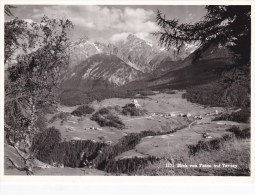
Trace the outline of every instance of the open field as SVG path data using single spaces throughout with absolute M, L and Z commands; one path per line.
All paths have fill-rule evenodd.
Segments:
M 139 143 L 135 144 L 129 151 L 124 149 L 122 153 L 117 153 L 112 160 L 116 162 L 129 159 L 155 157 L 160 159 L 183 158 L 188 158 L 190 151 L 189 146 L 194 146 L 201 141 L 209 141 L 215 139 L 220 139 L 227 135 L 233 135 L 226 130 L 231 127 L 235 126 L 241 129 L 249 128 L 249 124 L 226 121 L 211 121 L 221 113 L 225 113 L 226 109 L 219 107 L 206 107 L 189 102 L 182 98 L 183 91 L 178 91 L 174 94 L 157 93 L 146 98 L 138 100 L 141 108 L 148 111 L 144 116 L 139 116 L 135 117 L 125 116 L 120 113 L 118 115 L 125 125 L 125 129 L 119 129 L 112 127 L 101 127 L 94 121 L 90 119 L 92 114 L 81 117 L 74 116 L 69 114 L 66 120 L 61 123 L 61 119 L 57 119 L 51 123 L 48 123 L 48 127 L 54 126 L 60 131 L 62 141 L 81 140 L 91 140 L 95 143 L 102 142 L 114 147 L 123 138 L 128 135 L 134 134 L 138 135 L 146 131 L 150 132 L 161 133 L 150 136 L 142 136 Z M 35 172 L 36 175 L 105 175 L 109 174 L 102 170 L 85 168 L 73 168 L 67 167 L 61 168 L 57 167 L 48 169 L 37 169 Z M 104 107 L 123 106 L 132 102 L 132 99 L 122 99 L 114 98 L 104 100 L 100 102 L 94 102 L 89 105 L 95 109 L 95 112 Z M 58 113 L 63 112 L 72 113 L 78 106 L 73 107 L 59 106 L 56 113 L 47 115 L 48 120 Z M 201 162 L 212 161 L 208 158 L 209 153 L 206 155 L 201 155 L 195 158 L 197 162 L 199 157 Z M 6 174 L 16 174 L 16 171 L 7 167 Z M 10 151 L 10 148 L 6 148 L 8 155 L 14 156 L 16 151 Z M 242 146 L 249 147 L 249 140 L 246 140 L 244 144 L 239 141 Z M 209 137 L 203 137 L 204 133 L 208 133 Z
M 61 131 L 62 139 L 65 140 L 70 140 L 74 138 L 87 139 L 98 141 L 100 136 L 104 136 L 106 141 L 116 142 L 119 139 L 129 133 L 137 133 L 143 131 L 149 130 L 154 131 L 166 131 L 188 125 L 195 120 L 193 116 L 204 116 L 209 113 L 214 113 L 216 109 L 221 113 L 224 109 L 216 107 L 214 108 L 209 107 L 205 108 L 203 106 L 191 103 L 181 98 L 182 91 L 176 94 L 160 94 L 154 95 L 144 99 L 139 99 L 139 103 L 143 109 L 145 109 L 149 112 L 145 116 L 135 117 L 131 117 L 120 115 L 119 116 L 126 125 L 126 129 L 122 130 L 118 130 L 114 128 L 108 127 L 103 127 L 102 130 L 93 130 L 88 128 L 92 127 L 101 128 L 95 121 L 90 120 L 90 116 L 79 118 L 81 117 L 72 116 L 65 122 L 61 126 L 60 120 L 57 120 L 48 126 L 54 126 Z M 127 104 L 132 102 L 132 99 L 120 99 L 115 98 L 111 99 L 107 99 L 100 102 L 94 102 L 90 105 L 97 110 L 103 107 L 111 106 L 115 106 L 117 105 L 122 107 Z M 71 112 L 78 107 L 70 107 L 60 106 L 59 111 L 67 112 Z M 178 115 L 183 115 L 189 113 L 191 114 L 191 117 L 182 117 Z M 52 115 L 47 117 L 49 118 L 53 116 Z

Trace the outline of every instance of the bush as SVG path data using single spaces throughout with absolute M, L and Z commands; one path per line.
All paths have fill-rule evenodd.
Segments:
M 231 132 L 237 137 L 235 138 L 241 139 L 250 138 L 250 129 L 248 128 L 241 130 L 237 127 L 233 127 L 227 130 L 227 131 Z
M 122 107 L 118 105 L 114 105 L 116 106 L 110 106 L 102 108 L 97 112 L 102 115 L 113 113 L 111 114 L 117 114 L 122 112 Z
M 114 109 L 117 113 L 121 113 L 122 111 L 122 107 L 118 105 L 117 105 L 113 107 L 113 111 Z
M 101 108 L 101 109 L 96 112 L 101 115 L 105 115 L 110 114 L 111 110 L 111 107 L 103 107 L 105 108 Z
M 71 113 L 72 115 L 77 116 L 79 117 L 84 116 L 91 114 L 95 111 L 94 108 L 91 107 L 87 105 L 84 105 L 79 107 Z
M 122 129 L 125 128 L 125 125 L 118 116 L 116 116 L 112 113 L 110 108 L 102 108 L 94 114 L 92 115 L 91 120 L 93 120 L 97 122 L 101 127 L 107 126 L 112 127 L 114 127 L 118 129 Z
M 224 114 L 220 116 L 215 118 L 214 120 L 216 121 L 219 120 L 232 121 L 237 122 L 241 122 L 245 123 L 248 122 L 248 121 L 250 117 L 250 110 L 248 109 L 243 108 L 243 109 L 237 112 L 233 112 L 230 114 Z
M 134 104 L 126 104 L 122 109 L 122 113 L 123 115 L 136 116 L 142 116 L 146 113 L 148 112 L 146 110 L 137 108 Z

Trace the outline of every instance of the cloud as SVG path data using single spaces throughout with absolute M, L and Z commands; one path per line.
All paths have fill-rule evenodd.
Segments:
M 136 33 L 135 35 L 140 38 L 149 42 L 151 41 L 152 35 L 150 33 L 146 32 L 138 32 L 140 33 Z
M 110 42 L 114 43 L 122 41 L 125 41 L 130 33 L 126 32 L 122 32 L 122 33 L 113 34 L 110 38 Z
M 131 33 L 137 33 L 144 32 L 150 33 L 158 30 L 158 26 L 153 22 L 155 16 L 153 11 L 140 8 L 136 8 L 126 7 L 122 9 L 120 8 L 109 8 L 105 6 L 88 5 L 86 6 L 48 6 L 43 8 L 43 10 L 35 9 L 33 11 L 35 18 L 39 18 L 43 15 L 46 15 L 50 17 L 67 18 L 71 20 L 75 25 L 86 28 L 103 32 L 111 30 L 120 33 L 128 32 Z
M 138 37 L 147 41 L 153 42 L 156 37 L 152 38 L 151 33 L 159 30 L 158 27 L 154 21 L 155 19 L 155 13 L 151 9 L 137 8 L 128 6 L 118 7 L 99 6 L 95 5 L 77 6 L 63 5 L 59 6 L 48 6 L 34 7 L 31 11 L 32 19 L 39 20 L 45 15 L 51 18 L 59 18 L 68 19 L 72 21 L 75 27 L 75 28 L 71 35 L 73 40 L 75 40 L 85 35 L 86 36 L 93 41 L 100 41 L 106 43 L 110 42 L 115 43 L 121 41 L 125 41 L 129 34 L 134 34 Z
M 121 33 L 117 33 L 112 35 L 109 40 L 110 42 L 114 43 L 122 41 L 126 41 L 127 38 L 130 33 L 131 32 L 123 32 Z M 136 33 L 132 33 L 136 36 L 146 41 L 151 43 L 152 35 L 150 33 L 146 32 L 140 32 Z

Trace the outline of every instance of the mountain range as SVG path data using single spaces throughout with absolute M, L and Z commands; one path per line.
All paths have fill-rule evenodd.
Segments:
M 197 46 L 188 45 L 177 57 L 174 50 L 168 50 L 155 46 L 151 43 L 140 38 L 132 34 L 130 34 L 125 41 L 120 41 L 114 44 L 110 43 L 106 44 L 91 41 L 86 37 L 72 43 L 70 50 L 70 69 L 64 77 L 64 82 L 66 86 L 81 86 L 86 84 L 88 80 L 97 80 L 99 79 L 104 80 L 114 85 L 120 86 L 136 80 L 140 80 L 143 79 L 158 69 L 163 71 L 170 68 L 168 67 L 169 63 L 164 63 L 167 61 L 175 62 L 186 58 Z
M 143 73 L 137 69 L 133 68 L 126 63 L 115 55 L 111 54 L 103 53 L 98 53 L 100 54 L 95 54 L 91 56 L 72 69 L 66 76 L 67 79 L 64 86 L 77 87 L 81 88 L 88 83 L 88 80 L 95 80 L 95 81 L 99 79 L 107 81 L 114 85 L 120 86 L 132 81 L 142 78 Z
M 104 98 L 119 97 L 129 97 L 129 95 L 136 91 L 156 90 L 157 91 L 177 89 L 186 89 L 198 85 L 209 83 L 220 78 L 220 72 L 228 66 L 233 65 L 233 56 L 226 46 L 222 46 L 217 44 L 213 44 L 203 51 L 199 47 L 192 53 L 192 46 L 187 46 L 187 50 L 183 52 L 179 58 L 175 57 L 172 51 L 167 51 L 164 49 L 158 48 L 137 37 L 130 35 L 127 40 L 116 44 L 110 44 L 106 45 L 98 42 L 94 42 L 84 39 L 74 44 L 73 48 L 76 52 L 72 53 L 73 63 L 68 72 L 64 74 L 59 93 L 60 95 L 61 104 L 72 106 L 86 103 L 96 99 L 99 101 Z M 194 61 L 197 52 L 201 53 L 200 58 Z
M 141 86 L 143 88 L 147 88 L 155 90 L 166 89 L 183 89 L 191 87 L 196 85 L 205 84 L 215 80 L 219 79 L 221 71 L 227 67 L 233 65 L 233 55 L 227 47 L 216 44 L 212 44 L 211 46 L 202 52 L 200 58 L 194 62 L 195 53 L 198 49 L 183 60 L 179 61 L 173 61 L 169 58 L 165 58 L 160 64 L 157 69 L 150 73 L 150 76 L 145 77 L 138 81 L 133 81 L 125 86 L 132 89 L 137 89 Z

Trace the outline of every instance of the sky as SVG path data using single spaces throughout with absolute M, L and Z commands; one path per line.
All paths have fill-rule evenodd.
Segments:
M 157 39 L 150 34 L 159 30 L 159 29 L 155 22 L 157 9 L 161 11 L 165 15 L 167 19 L 177 19 L 181 22 L 192 23 L 199 21 L 204 16 L 206 12 L 205 6 L 197 5 L 119 5 L 82 5 L 76 6 L 72 5 L 17 5 L 15 9 L 11 9 L 14 16 L 23 19 L 32 20 L 38 23 L 44 14 L 45 15 L 51 18 L 62 18 L 71 20 L 75 26 L 71 36 L 72 41 L 86 36 L 91 40 L 106 43 L 114 43 L 125 39 L 129 34 L 133 34 L 156 45 Z M 6 16 L 6 20 L 13 18 Z

